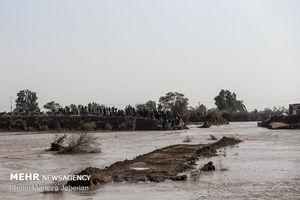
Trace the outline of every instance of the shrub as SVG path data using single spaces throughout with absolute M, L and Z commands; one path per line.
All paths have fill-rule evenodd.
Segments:
M 136 128 L 136 119 L 134 119 L 126 121 L 127 129 L 130 130 L 135 130 Z
M 48 131 L 49 129 L 47 125 L 41 125 L 39 128 L 40 131 Z
M 62 148 L 62 150 L 57 153 L 64 154 L 85 153 L 97 153 L 101 151 L 99 147 L 99 143 L 96 141 L 97 139 L 94 134 L 90 133 L 81 133 L 77 134 L 74 134 L 70 137 L 66 147 Z
M 56 130 L 59 131 L 61 130 L 61 125 L 59 121 L 56 121 Z
M 121 130 L 135 130 L 136 128 L 136 119 L 125 119 L 125 122 L 121 122 L 123 123 L 119 124 L 118 129 Z
M 94 131 L 96 128 L 96 124 L 93 120 L 92 122 L 88 122 L 84 124 L 84 129 L 88 131 Z
M 17 119 L 16 122 L 15 126 L 17 129 L 25 131 L 27 128 L 27 126 L 26 121 L 25 121 L 21 119 Z
M 228 121 L 232 121 L 232 114 L 230 112 L 226 112 L 226 110 L 222 115 L 222 117 L 226 119 Z
M 248 121 L 250 117 L 249 113 L 247 112 L 236 112 L 234 116 L 234 120 L 237 121 Z
M 196 165 L 197 163 L 196 164 L 197 160 L 195 159 L 191 160 L 189 160 L 187 164 L 190 165 Z
M 63 148 L 62 143 L 66 140 L 64 139 L 68 136 L 66 134 L 62 135 L 60 135 L 56 134 L 54 140 L 51 144 L 51 147 L 45 151 L 62 151 L 62 150 L 64 147 Z
M 112 126 L 108 121 L 106 124 L 105 122 L 104 130 L 112 130 Z
M 27 131 L 28 130 L 29 132 L 33 132 L 38 130 L 37 129 L 33 127 L 28 127 Z

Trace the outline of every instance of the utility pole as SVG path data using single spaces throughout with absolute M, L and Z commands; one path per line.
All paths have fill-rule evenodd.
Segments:
M 12 114 L 12 97 L 10 97 L 10 110 Z

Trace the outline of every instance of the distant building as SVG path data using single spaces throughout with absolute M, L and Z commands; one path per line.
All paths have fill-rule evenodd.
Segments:
M 289 115 L 300 115 L 300 103 L 296 103 L 298 104 L 289 104 Z

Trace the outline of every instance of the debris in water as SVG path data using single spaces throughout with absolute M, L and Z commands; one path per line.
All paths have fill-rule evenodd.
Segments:
M 68 139 L 66 134 L 62 135 L 56 135 L 56 137 L 52 143 L 50 149 L 47 149 L 47 151 L 57 151 L 58 154 L 66 154 L 87 153 L 98 153 L 102 151 L 99 147 L 99 143 L 97 141 L 97 137 L 95 136 L 91 133 L 78 133 L 80 134 L 75 134 L 71 135 Z M 63 143 L 67 143 L 64 146 Z
M 186 143 L 187 143 L 191 142 L 191 138 L 188 136 L 182 141 Z
M 210 134 L 210 136 L 209 140 L 217 140 L 217 139 L 214 135 Z
M 214 167 L 213 162 L 209 161 L 211 162 L 209 162 L 202 167 L 201 170 L 204 171 L 214 171 L 215 169 L 215 165 Z

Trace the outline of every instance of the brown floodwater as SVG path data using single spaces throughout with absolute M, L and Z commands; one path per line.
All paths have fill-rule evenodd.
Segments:
M 273 130 L 257 127 L 255 122 L 247 122 L 243 123 L 232 123 L 228 125 L 212 127 L 208 129 L 200 129 L 190 125 L 190 130 L 174 131 L 153 131 L 119 132 L 93 133 L 97 135 L 103 152 L 96 154 L 58 155 L 52 152 L 45 152 L 54 137 L 53 133 L 42 134 L 32 133 L 0 133 L 0 199 L 113 199 L 141 199 L 145 200 L 160 199 L 231 199 L 300 199 L 300 130 Z M 44 193 L 37 191 L 17 191 L 11 190 L 11 185 L 21 185 L 30 186 L 34 184 L 46 185 L 52 183 L 45 181 L 11 181 L 9 175 L 16 172 L 38 173 L 46 175 L 51 174 L 71 174 L 89 166 L 100 167 L 105 167 L 115 162 L 133 158 L 140 155 L 168 145 L 181 143 L 188 135 L 191 139 L 192 143 L 208 143 L 213 141 L 207 139 L 211 133 L 219 139 L 223 136 L 235 136 L 244 141 L 233 148 L 221 149 L 216 157 L 198 160 L 195 170 L 186 172 L 188 180 L 179 182 L 167 181 L 159 183 L 148 182 L 144 183 L 112 183 L 101 186 L 91 191 L 83 191 L 54 193 Z M 199 173 L 197 169 L 209 161 L 213 161 L 216 167 L 216 171 L 212 172 Z

